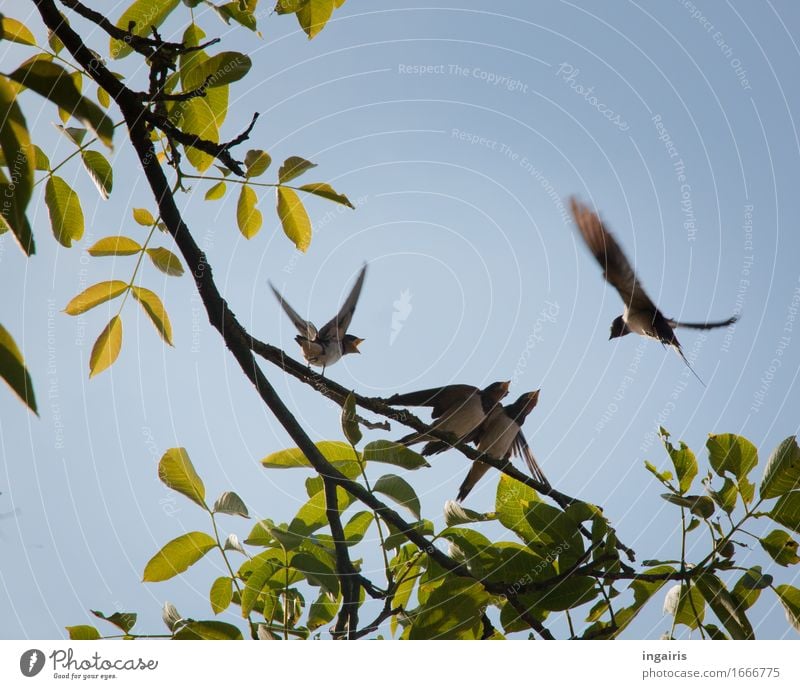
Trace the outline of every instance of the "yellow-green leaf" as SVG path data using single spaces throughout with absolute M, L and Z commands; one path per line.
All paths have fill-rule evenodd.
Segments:
M 117 315 L 112 318 L 98 337 L 92 349 L 89 362 L 90 374 L 90 378 L 100 373 L 112 365 L 116 360 L 121 349 L 123 332 L 121 318 Z
M 268 168 L 271 163 L 271 158 L 267 152 L 262 150 L 252 149 L 247 152 L 244 160 L 246 168 L 246 174 L 248 178 L 257 177 L 264 173 Z
M 173 640 L 243 640 L 242 632 L 235 626 L 228 623 L 215 620 L 203 621 L 197 621 L 193 620 L 181 626 L 179 630 L 174 633 Z
M 111 256 L 127 256 L 139 253 L 142 249 L 141 245 L 132 239 L 125 236 L 109 236 L 99 240 L 88 249 L 89 254 L 96 257 Z
M 341 423 L 344 435 L 350 444 L 354 446 L 358 444 L 363 436 L 358 421 L 355 402 L 355 397 L 351 391 L 348 395 L 342 408 Z
M 73 242 L 81 239 L 84 232 L 84 218 L 79 197 L 69 185 L 60 176 L 49 176 L 45 188 L 45 203 L 48 209 L 53 234 L 59 243 L 66 247 L 71 247 Z
M 163 247 L 149 248 L 146 251 L 155 266 L 164 273 L 171 276 L 179 276 L 183 274 L 184 270 L 179 258 L 174 253 Z
M 248 56 L 242 53 L 231 51 L 226 51 L 215 55 L 211 56 L 202 61 L 193 61 L 192 66 L 192 78 L 196 84 L 193 88 L 206 84 L 207 88 L 214 88 L 230 84 L 243 78 L 248 73 L 252 66 L 252 62 Z
M 313 39 L 324 27 L 332 15 L 334 8 L 334 0 L 309 0 L 297 10 L 296 14 L 299 24 L 308 36 L 309 39 Z
M 170 541 L 147 563 L 143 576 L 144 582 L 152 582 L 165 581 L 186 570 L 192 565 L 198 561 L 210 550 L 215 547 L 216 541 L 208 534 L 201 532 L 190 532 Z
M 104 302 L 114 298 L 125 292 L 129 284 L 119 280 L 113 280 L 98 283 L 88 288 L 72 299 L 66 306 L 65 311 L 68 315 L 79 315 Z
M 111 165 L 105 157 L 99 152 L 92 150 L 86 150 L 81 153 L 81 157 L 84 165 L 91 178 L 98 190 L 102 198 L 107 199 L 112 191 L 113 181 L 113 173 Z
M 219 125 L 216 114 L 206 98 L 194 98 L 188 101 L 179 104 L 180 107 L 172 111 L 171 120 L 180 122 L 179 126 L 184 132 L 215 143 L 219 143 Z M 202 172 L 209 168 L 215 159 L 211 155 L 191 146 L 185 146 L 186 155 L 190 162 L 198 171 Z
M 284 184 L 301 175 L 308 170 L 317 166 L 317 165 L 299 156 L 292 156 L 287 158 L 279 169 L 278 178 L 280 184 Z
M 223 576 L 216 579 L 212 585 L 209 596 L 212 609 L 215 614 L 222 612 L 228 608 L 232 600 L 233 592 L 233 583 L 230 577 Z
M 355 208 L 346 196 L 337 192 L 327 183 L 311 183 L 298 187 L 302 190 L 310 193 L 346 206 L 352 209 Z
M 0 40 L 6 40 L 24 45 L 34 46 L 36 42 L 35 38 L 31 31 L 23 24 L 17 20 L 0 14 Z
M 94 627 L 90 625 L 77 625 L 75 626 L 67 626 L 66 629 L 71 640 L 97 640 L 101 638 L 99 631 Z
M 98 105 L 83 96 L 76 86 L 73 76 L 60 66 L 46 60 L 37 59 L 28 61 L 6 76 L 14 81 L 34 91 L 77 119 L 98 137 L 106 146 L 111 147 L 114 128 L 113 123 Z
M 312 235 L 312 226 L 307 213 L 299 197 L 293 190 L 282 187 L 278 187 L 277 193 L 278 197 L 277 211 L 285 233 L 300 251 L 305 252 L 310 246 Z
M 0 147 L 11 179 L 0 178 L 0 198 L 4 199 L 0 206 L 0 232 L 10 229 L 26 256 L 35 253 L 35 246 L 30 226 L 25 212 L 33 191 L 36 156 L 35 149 L 31 143 L 24 117 L 16 99 L 15 88 L 5 77 L 0 76 Z
M 156 220 L 148 210 L 143 208 L 133 208 L 133 217 L 136 222 L 140 225 L 145 226 L 151 226 L 155 224 Z
M 762 498 L 767 499 L 777 497 L 785 494 L 792 490 L 800 488 L 800 450 L 798 446 L 796 436 L 790 436 L 780 443 L 771 455 L 767 463 L 759 490 Z
M 226 184 L 224 181 L 220 181 L 207 190 L 204 198 L 208 201 L 221 199 L 224 195 L 226 191 Z
M 172 345 L 172 330 L 168 315 L 159 297 L 152 291 L 142 287 L 133 286 L 132 289 L 133 296 L 143 307 L 162 337 L 168 344 Z
M 30 409 L 38 415 L 32 382 L 24 361 L 22 354 L 12 336 L 4 327 L 0 324 L 0 378 L 4 379 L 11 388 Z
M 159 463 L 158 470 L 159 479 L 170 488 L 184 495 L 205 509 L 205 488 L 201 478 L 196 471 L 185 448 L 170 448 L 162 457 Z
M 253 237 L 260 229 L 263 221 L 263 217 L 261 213 L 255 206 L 258 200 L 256 194 L 250 186 L 243 185 L 241 189 L 237 205 L 237 224 L 242 235 L 249 239 Z
M 152 27 L 158 28 L 179 3 L 179 0 L 135 0 L 123 13 L 117 21 L 116 26 L 126 31 L 130 30 L 130 24 L 134 24 L 131 33 L 140 36 L 148 36 L 152 34 Z M 133 52 L 130 44 L 122 40 L 111 38 L 110 43 L 110 54 L 113 59 L 121 59 Z
M 110 106 L 110 97 L 107 91 L 105 91 L 102 87 L 98 86 L 96 92 L 97 98 L 102 107 L 107 108 Z

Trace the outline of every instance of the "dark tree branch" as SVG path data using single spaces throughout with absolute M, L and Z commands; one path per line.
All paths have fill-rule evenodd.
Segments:
M 355 639 L 360 639 L 378 630 L 381 624 L 393 616 L 402 612 L 403 611 L 402 607 L 391 608 L 390 599 L 387 599 L 380 613 L 372 622 L 362 629 L 355 632 L 352 638 Z
M 326 506 L 326 514 L 331 530 L 336 557 L 337 573 L 339 579 L 343 602 L 338 619 L 333 631 L 333 638 L 353 638 L 358 626 L 359 584 L 355 576 L 356 572 L 350 558 L 341 519 L 336 491 L 337 487 L 336 483 L 329 478 L 323 477 Z

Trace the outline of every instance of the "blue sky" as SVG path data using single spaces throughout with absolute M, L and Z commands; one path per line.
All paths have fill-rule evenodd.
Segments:
M 236 196 L 205 204 L 203 182 L 178 200 L 232 310 L 255 335 L 297 353 L 290 324 L 266 287 L 271 278 L 294 307 L 320 325 L 336 311 L 365 259 L 371 265 L 351 331 L 365 339 L 361 356 L 349 356 L 328 372 L 341 384 L 375 396 L 453 382 L 513 381 L 511 397 L 541 387 L 541 399 L 524 430 L 549 480 L 562 491 L 602 505 L 623 539 L 645 558 L 678 556 L 679 514 L 659 498 L 659 486 L 643 468 L 645 458 L 662 467 L 669 461 L 654 434 L 661 425 L 694 448 L 703 463 L 707 433 L 740 432 L 757 444 L 763 461 L 780 440 L 798 431 L 800 269 L 797 265 L 800 144 L 796 125 L 799 9 L 796 2 L 558 2 L 514 3 L 440 2 L 411 9 L 376 10 L 349 0 L 322 34 L 309 43 L 291 18 L 261 17 L 263 40 L 205 14 L 198 21 L 227 48 L 250 52 L 255 65 L 247 79 L 234 86 L 224 136 L 232 138 L 260 111 L 250 144 L 268 150 L 276 162 L 298 154 L 319 164 L 304 180 L 330 182 L 358 205 L 354 212 L 317 199 L 307 203 L 316 231 L 309 253 L 299 256 L 280 231 L 271 193 L 260 194 L 265 227 L 246 242 L 235 227 Z M 143 565 L 162 544 L 185 531 L 207 527 L 200 513 L 160 485 L 154 469 L 168 447 L 186 446 L 211 495 L 235 488 L 256 515 L 288 520 L 305 498 L 301 474 L 266 472 L 257 460 L 290 444 L 207 323 L 189 277 L 169 278 L 144 265 L 140 283 L 161 294 L 172 320 L 176 347 L 167 348 L 132 300 L 125 307 L 123 352 L 114 367 L 88 381 L 90 345 L 113 312 L 100 307 L 79 321 L 60 313 L 70 297 L 92 282 L 131 275 L 131 259 L 88 259 L 84 249 L 101 236 L 122 233 L 144 240 L 128 209 L 155 206 L 121 135 L 114 150 L 115 190 L 104 203 L 77 164 L 62 171 L 82 194 L 88 230 L 80 245 L 66 251 L 53 241 L 43 203 L 31 211 L 39 252 L 26 262 L 7 235 L 0 238 L 0 263 L 5 294 L 0 319 L 22 346 L 34 376 L 41 418 L 33 418 L 8 392 L 0 395 L 0 514 L 18 510 L 0 521 L 0 638 L 60 637 L 66 624 L 85 623 L 89 609 L 139 611 L 141 630 L 160 631 L 159 608 L 166 598 L 193 617 L 208 615 L 207 588 L 221 565 L 211 559 L 167 584 L 141 584 Z M 741 311 L 741 321 L 731 330 L 677 333 L 705 388 L 674 354 L 634 336 L 608 342 L 608 327 L 623 305 L 578 237 L 565 209 L 572 194 L 596 205 L 637 269 L 649 294 L 668 316 L 689 320 L 720 319 Z M 339 439 L 337 408 L 272 367 L 266 373 L 315 439 Z M 446 453 L 409 478 L 437 525 L 468 467 L 459 453 Z M 51 127 L 55 110 L 27 94 L 22 102 L 35 139 L 59 161 L 71 148 Z M 762 637 L 789 636 L 782 610 L 765 594 L 751 613 Z M 632 638 L 655 638 L 670 627 L 658 599 L 628 632 Z M 489 476 L 468 496 L 467 507 L 491 510 L 497 477 Z M 42 35 L 28 3 L 13 0 L 2 8 Z M 5 71 L 27 53 L 0 44 Z M 104 52 L 107 40 L 85 28 L 88 43 Z M 245 536 L 250 526 L 231 518 L 223 527 Z M 136 58 L 127 58 L 118 71 L 133 71 Z M 766 564 L 755 550 L 743 562 Z M 783 569 L 779 583 L 798 576 Z

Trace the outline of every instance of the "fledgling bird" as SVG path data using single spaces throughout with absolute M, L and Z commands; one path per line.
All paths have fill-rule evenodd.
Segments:
M 664 345 L 673 347 L 696 377 L 700 380 L 685 357 L 673 328 L 710 329 L 729 326 L 739 320 L 737 315 L 722 321 L 695 323 L 680 322 L 673 319 L 666 318 L 646 293 L 625 255 L 612 234 L 604 225 L 598 215 L 572 197 L 571 202 L 572 213 L 585 242 L 603 269 L 605 278 L 619 293 L 625 305 L 625 311 L 612 322 L 609 340 L 633 333 L 659 340 Z
M 309 365 L 320 366 L 324 376 L 325 368 L 337 362 L 346 354 L 360 354 L 358 347 L 364 340 L 363 339 L 346 333 L 353 317 L 363 284 L 367 268 L 366 263 L 360 272 L 350 293 L 337 314 L 319 330 L 309 321 L 303 319 L 284 299 L 270 281 L 269 286 L 299 333 L 294 339 L 302 348 L 303 355 Z
M 523 458 L 533 478 L 546 486 L 550 485 L 534 457 L 521 428 L 526 418 L 538 403 L 540 390 L 522 394 L 513 404 L 496 406 L 488 415 L 479 428 L 475 431 L 473 441 L 480 452 L 497 459 L 508 460 L 512 455 Z M 480 479 L 491 467 L 483 462 L 475 461 L 458 491 L 457 500 L 462 502 Z
M 402 394 L 396 394 L 386 400 L 387 404 L 409 406 L 432 406 L 432 418 L 437 420 L 431 428 L 438 431 L 452 434 L 457 441 L 465 440 L 485 419 L 487 415 L 508 393 L 510 381 L 493 383 L 482 390 L 474 386 L 457 384 Z M 423 441 L 428 441 L 421 453 L 424 457 L 446 451 L 452 445 L 423 432 L 415 432 L 402 438 L 398 442 L 408 446 Z

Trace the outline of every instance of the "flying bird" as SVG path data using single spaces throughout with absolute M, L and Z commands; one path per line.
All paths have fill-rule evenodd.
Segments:
M 525 420 L 538 402 L 540 390 L 522 394 L 513 404 L 496 406 L 488 415 L 479 428 L 474 432 L 472 440 L 476 444 L 478 451 L 496 459 L 507 460 L 512 456 L 522 457 L 527 465 L 532 477 L 546 486 L 550 485 L 534 457 L 521 428 Z M 490 469 L 489 465 L 475 460 L 458 492 L 457 499 L 460 502 L 464 500 L 483 475 Z
M 363 284 L 367 267 L 366 263 L 360 272 L 350 293 L 337 314 L 321 328 L 317 329 L 312 322 L 303 319 L 284 299 L 270 281 L 269 286 L 299 333 L 294 339 L 302 348 L 303 355 L 309 365 L 320 366 L 324 376 L 325 368 L 339 361 L 345 354 L 360 354 L 358 347 L 364 340 L 360 338 L 346 333 L 353 317 Z
M 425 406 L 432 407 L 432 418 L 437 421 L 430 429 L 452 434 L 457 441 L 467 441 L 468 437 L 485 419 L 487 415 L 508 393 L 510 381 L 493 383 L 482 390 L 474 386 L 457 384 L 402 394 L 396 394 L 386 400 L 387 404 L 407 406 Z M 423 441 L 428 441 L 420 454 L 427 456 L 445 451 L 452 445 L 448 442 L 437 439 L 424 432 L 416 432 L 401 438 L 398 442 L 408 446 Z
M 685 357 L 673 328 L 710 329 L 729 326 L 739 320 L 737 315 L 722 321 L 695 323 L 681 322 L 665 317 L 646 293 L 625 255 L 612 234 L 604 225 L 598 215 L 576 199 L 571 198 L 571 209 L 577 225 L 587 245 L 603 269 L 605 278 L 619 293 L 625 305 L 624 312 L 613 321 L 610 330 L 610 339 L 634 333 L 659 340 L 664 345 L 673 347 L 696 377 L 700 380 Z

